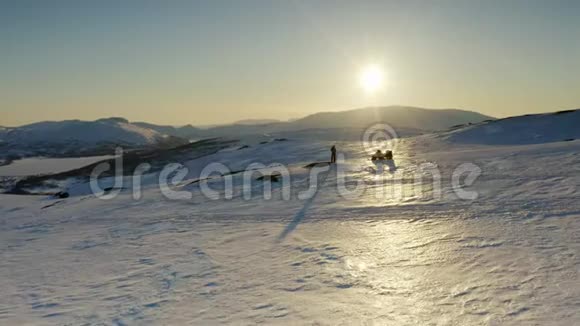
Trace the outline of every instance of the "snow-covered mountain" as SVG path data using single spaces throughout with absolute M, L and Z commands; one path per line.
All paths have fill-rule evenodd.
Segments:
M 336 112 L 325 112 L 317 113 L 294 121 L 288 124 L 293 130 L 312 128 L 322 128 L 327 127 L 331 128 L 352 127 L 367 127 L 380 122 L 386 123 L 394 127 L 412 128 L 424 130 L 441 130 L 449 128 L 455 125 L 470 123 L 475 123 L 495 118 L 475 112 L 455 109 L 430 109 L 414 107 L 400 106 L 390 106 L 386 107 L 375 107 Z
M 49 157 L 75 157 L 113 154 L 115 147 L 120 146 L 124 148 L 160 147 L 169 148 L 188 143 L 187 139 L 165 134 L 157 130 L 131 123 L 122 118 L 107 118 L 94 121 L 69 120 L 63 121 L 50 121 L 35 123 L 19 127 L 0 130 L 0 159 L 16 159 L 26 157 L 42 156 Z
M 108 142 L 112 143 L 146 145 L 147 144 L 153 144 L 163 139 L 164 135 L 154 130 L 129 123 L 126 119 L 120 118 L 109 118 L 93 121 L 68 120 L 64 121 L 52 121 L 40 122 L 6 130 L 0 134 L 0 139 L 7 143 L 17 143 L 22 145 L 26 145 L 38 143 L 66 143 L 72 141 L 87 144 L 96 144 Z
M 276 123 L 280 122 L 280 120 L 274 119 L 243 119 L 245 120 L 240 120 L 233 123 L 235 125 L 260 125 L 267 124 Z
M 333 112 L 323 112 L 310 115 L 303 118 L 287 122 L 273 122 L 265 124 L 239 124 L 214 127 L 202 130 L 204 135 L 213 137 L 220 136 L 243 135 L 261 133 L 273 134 L 277 133 L 313 129 L 333 129 L 344 128 L 361 130 L 377 123 L 385 123 L 397 129 L 410 129 L 426 131 L 443 130 L 458 125 L 469 123 L 476 123 L 495 118 L 475 112 L 455 109 L 431 109 L 401 106 L 389 106 L 387 107 L 375 107 Z
M 195 127 L 189 124 L 184 126 L 180 126 L 160 125 L 144 122 L 132 122 L 132 124 L 140 127 L 153 130 L 163 134 L 177 137 L 186 138 L 195 138 L 200 136 L 202 132 L 201 129 Z
M 499 145 L 508 145 L 531 144 L 565 141 L 569 141 L 580 138 L 580 109 L 575 110 L 568 110 L 542 114 L 535 114 L 505 118 L 462 127 L 450 132 L 449 134 L 445 135 L 449 140 L 455 143 Z

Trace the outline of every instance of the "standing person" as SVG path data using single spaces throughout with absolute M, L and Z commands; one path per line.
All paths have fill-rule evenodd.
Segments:
M 329 163 L 333 164 L 331 163 L 336 163 L 336 148 L 334 144 L 331 148 L 331 162 Z

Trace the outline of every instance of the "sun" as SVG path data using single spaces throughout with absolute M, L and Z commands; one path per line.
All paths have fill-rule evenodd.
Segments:
M 365 92 L 370 93 L 374 93 L 383 87 L 384 79 L 384 73 L 381 67 L 377 65 L 369 65 L 361 69 L 359 76 L 359 85 Z

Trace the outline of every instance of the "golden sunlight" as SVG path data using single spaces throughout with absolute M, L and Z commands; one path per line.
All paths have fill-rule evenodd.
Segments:
M 368 65 L 363 68 L 360 72 L 359 77 L 359 84 L 364 91 L 368 93 L 374 93 L 383 87 L 384 79 L 384 73 L 381 67 L 377 65 Z

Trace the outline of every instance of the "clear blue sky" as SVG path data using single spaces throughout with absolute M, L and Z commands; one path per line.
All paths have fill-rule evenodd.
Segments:
M 41 120 L 92 119 L 109 116 L 122 116 L 130 119 L 172 124 L 213 124 L 248 118 L 294 118 L 320 111 L 349 109 L 363 106 L 400 104 L 428 107 L 452 107 L 469 109 L 496 116 L 503 116 L 580 107 L 580 1 L 536 1 L 532 0 L 482 1 L 234 1 L 14 1 L 0 1 L 0 125 L 17 125 Z M 380 92 L 371 96 L 360 90 L 357 80 L 360 68 L 370 64 L 379 64 L 384 70 L 387 85 Z

